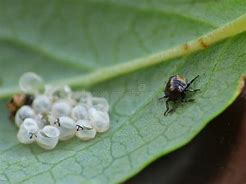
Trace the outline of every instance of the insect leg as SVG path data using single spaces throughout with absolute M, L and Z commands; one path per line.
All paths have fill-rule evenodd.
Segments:
M 166 116 L 169 112 L 169 108 L 170 110 L 169 105 L 170 100 L 168 99 L 167 98 L 166 105 L 166 111 L 164 112 L 164 116 Z
M 198 75 L 194 78 L 187 84 L 186 89 L 188 89 L 191 84 L 200 76 Z
M 185 99 L 186 96 L 185 93 L 183 93 L 181 98 L 181 102 L 187 103 L 185 102 L 191 102 L 195 100 L 193 99 Z
M 196 92 L 201 90 L 199 89 L 188 89 L 187 91 L 192 92 Z
M 168 96 L 164 95 L 164 96 L 157 99 L 161 100 L 165 98 L 168 98 Z
M 190 99 L 186 100 L 182 99 L 181 101 L 185 103 L 189 102 L 193 102 L 194 100 L 195 99 Z

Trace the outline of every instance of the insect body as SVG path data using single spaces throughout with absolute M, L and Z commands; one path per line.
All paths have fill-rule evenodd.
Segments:
M 200 90 L 198 89 L 194 89 L 196 90 L 190 89 L 190 85 L 200 76 L 198 75 L 189 82 L 184 78 L 178 75 L 176 75 L 170 77 L 164 89 L 164 96 L 158 99 L 160 100 L 166 98 L 167 98 L 166 105 L 166 111 L 164 112 L 164 116 L 166 116 L 169 112 L 173 111 L 169 109 L 169 102 L 171 101 L 175 101 L 180 100 L 183 102 L 188 102 L 193 101 L 193 99 L 185 100 L 186 92 L 191 91 L 189 92 L 194 92 Z
M 25 94 L 16 94 L 16 96 L 15 94 L 7 104 L 7 106 L 10 111 L 10 117 L 13 118 L 18 110 L 18 109 L 24 105 L 32 105 L 32 104 L 34 97 L 33 95 Z

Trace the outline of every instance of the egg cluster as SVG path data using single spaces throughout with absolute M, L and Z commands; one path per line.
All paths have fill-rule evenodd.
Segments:
M 43 80 L 41 77 L 34 73 L 28 72 L 21 77 L 19 81 L 19 85 L 22 91 L 26 94 L 32 94 L 34 97 L 33 101 L 31 105 L 24 105 L 15 113 L 15 122 L 19 129 L 17 137 L 20 142 L 24 144 L 30 144 L 36 142 L 41 147 L 45 149 L 53 149 L 57 144 L 59 140 L 67 140 L 75 136 L 82 140 L 86 140 L 93 139 L 96 135 L 97 132 L 104 132 L 109 129 L 110 122 L 109 113 L 109 104 L 105 98 L 91 96 L 91 93 L 85 91 L 73 92 L 69 86 L 52 86 L 44 85 Z

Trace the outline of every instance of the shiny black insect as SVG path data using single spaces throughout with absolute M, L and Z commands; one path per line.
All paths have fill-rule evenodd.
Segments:
M 160 100 L 166 98 L 167 98 L 166 103 L 166 111 L 164 112 L 164 116 L 165 116 L 170 112 L 174 109 L 172 109 L 170 110 L 169 106 L 169 102 L 172 101 L 182 100 L 180 101 L 183 102 L 190 102 L 194 100 L 195 99 L 190 99 L 186 100 L 185 98 L 186 96 L 186 92 L 190 91 L 191 92 L 195 92 L 201 90 L 199 89 L 194 89 L 196 90 L 190 89 L 190 85 L 200 76 L 198 75 L 189 82 L 184 78 L 178 75 L 176 75 L 170 77 L 164 89 L 164 96 L 158 99 Z

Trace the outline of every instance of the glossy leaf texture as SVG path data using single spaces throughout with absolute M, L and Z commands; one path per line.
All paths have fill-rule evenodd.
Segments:
M 1 98 L 0 135 L 0 183 L 52 183 L 116 183 L 124 181 L 139 172 L 152 161 L 186 144 L 205 127 L 207 123 L 232 103 L 238 95 L 242 86 L 242 77 L 246 72 L 246 32 L 246 26 L 239 30 L 235 27 L 236 34 L 212 45 L 203 45 L 204 49 L 188 55 L 176 53 L 177 57 L 170 60 L 160 57 L 159 64 L 155 63 L 148 59 L 151 55 L 170 49 L 196 39 L 204 34 L 212 32 L 245 15 L 246 11 L 246 3 L 242 0 L 223 0 L 219 1 L 183 0 L 166 1 L 158 0 L 127 0 L 121 1 L 111 0 L 66 0 L 60 1 L 10 0 L 0 0 L 0 94 Z M 70 141 L 62 142 L 52 151 L 45 151 L 35 145 L 21 145 L 16 138 L 17 129 L 13 123 L 8 120 L 8 113 L 5 104 L 12 93 L 18 91 L 18 80 L 21 74 L 27 71 L 33 71 L 43 76 L 47 83 L 58 83 L 62 82 L 75 86 L 78 91 L 87 85 L 94 95 L 106 97 L 110 103 L 111 129 L 89 142 L 81 142 L 75 138 Z M 177 104 L 177 110 L 166 117 L 162 116 L 165 109 L 164 103 L 157 100 L 162 94 L 163 86 L 170 76 L 175 74 L 181 74 L 190 79 L 199 74 L 200 78 L 194 83 L 193 88 L 201 88 L 200 92 L 189 95 L 196 101 L 186 104 Z M 149 60 L 149 67 L 134 66 L 134 70 L 130 69 L 135 60 L 140 58 L 145 62 Z M 129 68 L 129 72 L 125 66 L 123 75 L 120 72 L 121 66 L 126 63 Z M 104 68 L 109 73 L 111 77 L 104 78 Z

